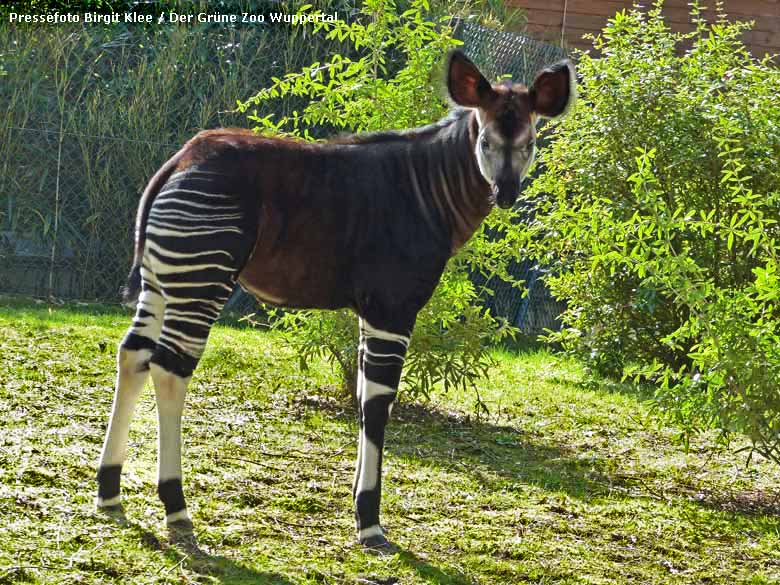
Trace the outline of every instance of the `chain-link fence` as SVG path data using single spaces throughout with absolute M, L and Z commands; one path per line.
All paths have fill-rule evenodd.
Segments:
M 61 131 L 12 127 L 1 130 L 7 142 L 5 151 L 10 160 L 1 161 L 0 191 L 4 220 L 0 226 L 0 291 L 19 295 L 79 300 L 117 301 L 131 262 L 134 215 L 139 195 L 146 180 L 156 169 L 157 162 L 177 149 L 173 144 L 132 141 L 111 137 L 86 135 Z M 128 166 L 127 162 L 145 160 L 149 161 L 140 168 Z
M 202 124 L 225 121 L 175 104 L 176 89 L 147 102 L 170 110 L 157 121 L 150 112 L 129 113 L 126 126 L 130 131 L 139 118 L 160 126 L 160 141 L 135 140 L 125 135 L 102 133 L 83 123 L 82 109 L 106 107 L 95 101 L 99 85 L 85 85 L 78 99 L 73 99 L 73 81 L 70 86 L 51 86 L 47 96 L 38 85 L 39 98 L 47 100 L 32 118 L 9 115 L 9 125 L 0 127 L 0 293 L 75 300 L 116 302 L 131 262 L 134 215 L 140 192 L 157 167 L 172 154 L 193 131 L 192 120 L 202 120 Z M 509 74 L 517 81 L 529 83 L 537 70 L 565 55 L 561 49 L 516 34 L 500 32 L 462 21 L 457 30 L 468 55 L 491 77 Z M 524 280 L 529 292 L 525 297 L 504 282 L 490 282 L 496 296 L 489 301 L 495 313 L 504 316 L 530 333 L 554 326 L 561 307 L 551 299 L 533 267 L 526 263 L 511 267 L 514 277 Z M 107 85 L 124 82 L 119 76 L 126 63 L 141 68 L 146 55 L 132 53 L 140 41 L 127 32 L 113 39 L 91 37 L 82 29 L 65 37 L 69 43 L 79 40 L 70 57 L 78 68 L 81 61 L 113 62 L 111 71 L 96 69 L 88 73 Z M 228 58 L 237 59 L 235 46 L 251 46 L 251 39 L 222 39 L 215 46 L 215 53 L 225 52 Z M 232 72 L 216 61 L 200 63 L 201 67 L 222 68 L 219 74 L 229 77 Z M 252 302 L 239 296 L 233 301 L 234 310 L 251 308 Z M 164 42 L 198 44 L 199 40 L 166 38 Z M 257 51 L 240 57 L 246 61 L 262 54 Z M 95 127 L 116 130 L 117 125 L 104 124 Z M 59 107 L 59 116 L 49 115 L 51 107 Z M 249 87 L 261 87 L 261 83 L 249 81 Z
M 65 25 L 46 27 L 13 27 L 0 22 L 0 102 L 6 109 L 0 118 L 0 293 L 71 300 L 117 302 L 131 264 L 134 217 L 140 194 L 152 174 L 188 139 L 201 128 L 246 124 L 246 115 L 235 110 L 236 97 L 246 97 L 314 52 L 301 44 L 299 28 L 281 27 L 266 30 L 255 27 L 235 28 L 220 26 L 164 27 Z M 324 39 L 318 49 L 324 52 L 331 48 Z
M 524 35 L 511 32 L 494 30 L 469 21 L 459 21 L 456 30 L 456 37 L 463 42 L 463 50 L 479 67 L 482 72 L 490 79 L 497 79 L 503 76 L 510 76 L 513 82 L 530 85 L 539 70 L 566 57 L 567 53 L 562 47 L 542 42 Z

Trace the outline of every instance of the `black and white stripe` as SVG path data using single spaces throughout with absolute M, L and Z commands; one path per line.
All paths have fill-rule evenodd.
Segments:
M 396 394 L 406 353 L 409 345 L 409 331 L 404 334 L 381 330 L 361 318 L 360 324 L 359 373 L 358 382 L 359 422 L 360 430 L 355 480 L 353 491 L 358 538 L 361 543 L 370 547 L 380 547 L 388 544 L 379 521 L 381 491 L 381 474 L 385 429 Z
M 562 115 L 573 99 L 573 69 L 566 63 L 541 71 L 530 88 L 517 84 L 491 85 L 465 55 L 455 50 L 447 63 L 447 86 L 452 100 L 461 107 L 440 122 L 408 131 L 373 134 L 313 144 L 236 129 L 210 129 L 195 136 L 157 170 L 144 189 L 137 216 L 134 261 L 124 298 L 139 301 L 136 316 L 119 352 L 115 400 L 98 475 L 98 506 L 111 509 L 120 507 L 119 486 L 131 415 L 146 378 L 153 377 L 159 417 L 158 491 L 171 526 L 191 528 L 181 483 L 181 418 L 187 384 L 203 352 L 210 329 L 232 291 L 237 279 L 260 299 L 287 307 L 317 309 L 351 308 L 360 316 L 359 379 L 360 436 L 353 492 L 359 540 L 366 546 L 390 550 L 379 520 L 382 456 L 386 428 L 416 316 L 432 295 L 449 258 L 467 242 L 495 204 L 508 208 L 515 203 L 521 174 L 526 172 L 533 152 L 535 119 Z
M 245 215 L 239 200 L 214 188 L 222 175 L 195 168 L 191 168 L 171 176 L 152 204 L 146 224 L 146 238 L 141 267 L 142 289 L 132 325 L 120 347 L 119 358 L 120 365 L 114 407 L 98 473 L 98 507 L 116 507 L 120 505 L 119 479 L 125 455 L 130 417 L 139 392 L 150 372 L 155 383 L 159 427 L 158 494 L 164 505 L 169 525 L 189 525 L 181 478 L 181 419 L 187 384 L 204 350 L 210 329 L 233 290 L 241 259 L 246 256 Z

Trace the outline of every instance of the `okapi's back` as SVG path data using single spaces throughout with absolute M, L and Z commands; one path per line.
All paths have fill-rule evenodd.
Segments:
M 360 284 L 355 280 L 368 267 L 400 265 L 425 238 L 425 227 L 415 213 L 408 180 L 404 175 L 405 144 L 344 144 L 312 143 L 259 136 L 243 130 L 214 130 L 200 133 L 184 148 L 174 177 L 180 182 L 164 189 L 179 189 L 178 197 L 192 197 L 193 202 L 203 204 L 197 192 L 201 189 L 231 197 L 244 213 L 242 230 L 253 239 L 238 281 L 261 300 L 283 306 L 303 308 L 357 307 Z

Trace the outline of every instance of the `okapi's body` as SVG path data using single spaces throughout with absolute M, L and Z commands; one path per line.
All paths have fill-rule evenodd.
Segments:
M 478 127 L 472 111 L 460 110 L 439 124 L 407 133 L 369 136 L 341 143 L 308 143 L 258 136 L 243 130 L 205 131 L 188 145 L 185 156 L 201 167 L 235 168 L 235 176 L 242 177 L 233 188 L 245 200 L 246 212 L 255 223 L 257 238 L 251 260 L 242 270 L 238 279 L 245 288 L 267 302 L 297 308 L 352 308 L 369 321 L 398 303 L 410 303 L 414 313 L 428 300 L 452 251 L 464 243 L 490 211 L 490 189 L 469 151 Z M 460 160 L 472 162 L 460 168 L 440 155 L 449 149 Z
M 470 238 L 494 204 L 510 207 L 533 157 L 536 115 L 560 116 L 573 99 L 573 73 L 567 63 L 541 73 L 530 91 L 523 86 L 491 86 L 460 52 L 450 58 L 448 82 L 451 97 L 459 106 L 447 119 L 420 129 L 317 144 L 258 136 L 244 130 L 212 130 L 197 135 L 158 171 L 147 186 L 138 213 L 135 263 L 129 286 L 129 297 L 139 295 L 136 318 L 120 347 L 117 386 L 112 416 L 100 464 L 98 506 L 108 510 L 119 508 L 119 477 L 125 456 L 129 419 L 149 371 L 155 383 L 159 421 L 158 487 L 170 527 L 191 531 L 181 484 L 180 438 L 181 416 L 187 384 L 203 351 L 209 331 L 237 281 L 264 302 L 295 308 L 352 308 L 360 318 L 359 377 L 357 385 L 361 427 L 354 492 L 359 541 L 370 547 L 388 547 L 379 522 L 382 451 L 386 424 L 416 316 L 434 291 L 448 259 Z

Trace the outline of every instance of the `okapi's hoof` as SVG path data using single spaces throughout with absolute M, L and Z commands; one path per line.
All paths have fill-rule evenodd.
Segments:
M 167 523 L 168 536 L 170 544 L 191 556 L 196 557 L 203 555 L 203 551 L 200 549 L 193 525 L 190 519 L 186 518 Z
M 169 540 L 172 544 L 197 547 L 197 539 L 194 532 L 194 528 L 193 524 L 189 518 L 184 518 L 167 523 L 167 528 Z
M 387 539 L 382 533 L 378 535 L 373 535 L 360 540 L 360 543 L 367 552 L 383 556 L 395 554 L 399 549 Z
M 121 503 L 106 506 L 96 505 L 96 512 L 107 517 L 112 520 L 120 524 L 127 524 L 128 522 L 123 506 Z

